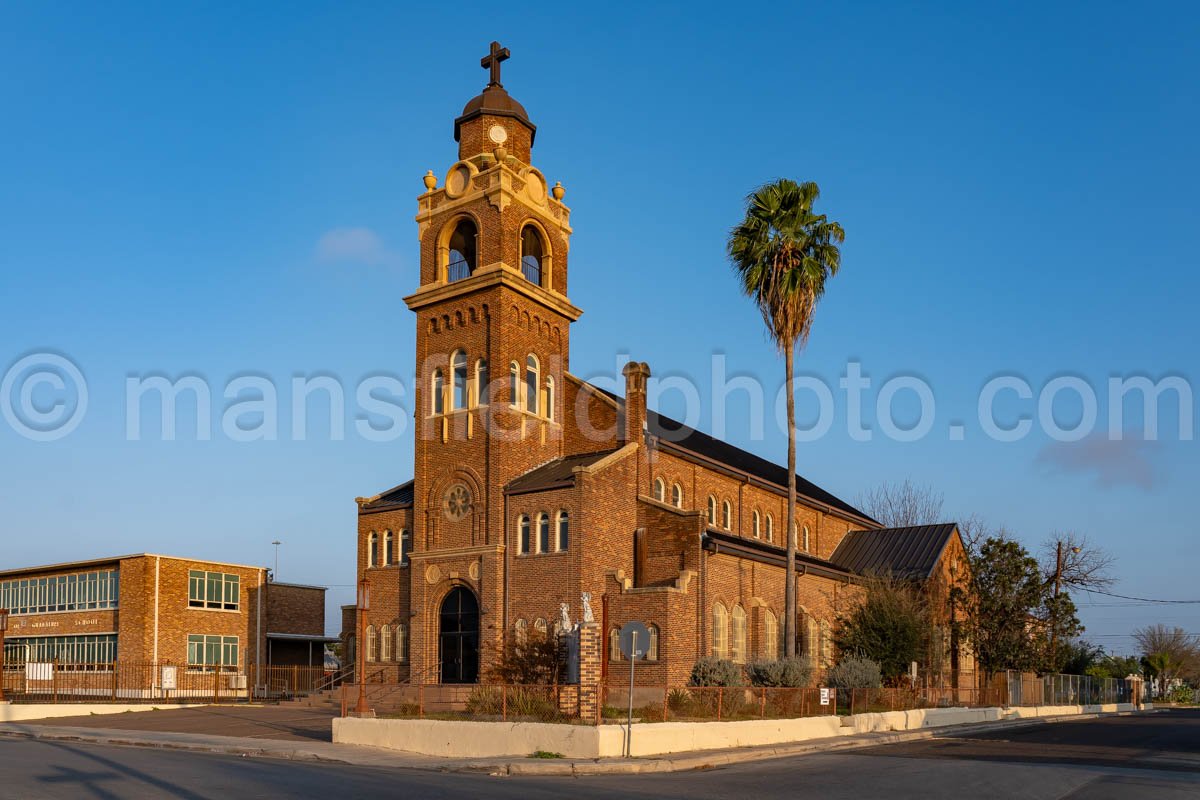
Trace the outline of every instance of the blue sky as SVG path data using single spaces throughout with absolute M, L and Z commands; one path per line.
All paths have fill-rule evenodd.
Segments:
M 613 371 L 619 353 L 649 362 L 657 375 L 690 377 L 702 388 L 706 430 L 712 354 L 724 354 L 729 372 L 759 377 L 773 394 L 783 374 L 754 310 L 739 295 L 723 255 L 724 238 L 754 186 L 781 175 L 820 183 L 823 209 L 847 228 L 842 272 L 831 284 L 798 369 L 835 386 L 851 360 L 876 381 L 920 375 L 938 402 L 933 433 L 916 443 L 849 437 L 841 398 L 830 434 L 800 447 L 800 472 L 848 500 L 882 481 L 910 478 L 945 493 L 947 516 L 978 514 L 1036 546 L 1055 528 L 1082 531 L 1118 557 L 1121 594 L 1195 599 L 1195 527 L 1190 501 L 1200 473 L 1196 442 L 1181 440 L 1178 413 L 1164 411 L 1158 443 L 1055 445 L 1040 429 L 1015 444 L 989 441 L 974 422 L 979 389 L 996 374 L 1022 375 L 1036 390 L 1056 376 L 1075 375 L 1102 389 L 1110 375 L 1196 378 L 1196 153 L 1199 14 L 1187 5 L 1046 4 L 886 6 L 639 5 L 635 11 L 541 7 L 277 4 L 247 9 L 187 4 L 23 4 L 6 7 L 0 50 L 0 370 L 31 353 L 66 355 L 86 376 L 90 402 L 78 430 L 55 442 L 31 442 L 0 422 L 0 523 L 8 566 L 145 550 L 270 565 L 273 539 L 283 539 L 280 579 L 333 585 L 331 607 L 353 597 L 354 500 L 411 477 L 412 430 L 390 443 L 316 436 L 290 441 L 286 399 L 278 442 L 227 440 L 125 440 L 126 376 L 199 374 L 219 391 L 237 375 L 263 375 L 284 388 L 294 375 L 333 375 L 350 385 L 371 374 L 412 375 L 415 325 L 401 298 L 416 286 L 416 201 L 426 169 L 442 176 L 456 157 L 451 121 L 487 79 L 477 62 L 493 38 L 512 48 L 503 81 L 539 126 L 534 160 L 572 206 L 571 299 L 587 312 L 573 330 L 572 371 L 585 376 Z M 1193 607 L 1110 605 L 1083 607 L 1092 640 L 1121 652 L 1130 628 L 1156 620 L 1200 631 Z M 752 442 L 741 401 L 731 400 L 727 437 L 775 460 L 786 455 L 782 435 Z M 1068 394 L 1052 410 L 1065 425 L 1081 413 Z M 1036 405 L 1001 404 L 1007 423 Z M 950 442 L 946 425 L 964 422 L 964 442 Z M 679 414 L 679 397 L 663 396 L 662 410 Z

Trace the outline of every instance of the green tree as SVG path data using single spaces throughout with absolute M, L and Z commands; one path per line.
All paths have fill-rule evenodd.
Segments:
M 853 657 L 867 658 L 879 664 L 884 683 L 896 684 L 908 671 L 912 661 L 923 662 L 927 654 L 932 628 L 930 609 L 923 594 L 909 583 L 878 576 L 868 581 L 864 601 L 838 617 L 833 639 L 840 658 Z
M 785 360 L 788 437 L 788 502 L 786 518 L 787 566 L 786 578 L 785 656 L 796 656 L 796 599 L 795 595 L 796 523 L 794 358 L 797 348 L 803 348 L 810 333 L 816 305 L 825 292 L 826 282 L 840 267 L 840 245 L 844 240 L 843 227 L 812 210 L 820 192 L 816 183 L 780 179 L 758 189 L 748 197 L 745 219 L 731 231 L 726 247 L 743 292 L 755 302 L 765 322 L 769 337 L 783 355 Z
M 1066 592 L 1054 597 L 1052 585 L 1047 584 L 1036 560 L 1017 542 L 1006 538 L 988 537 L 971 557 L 972 572 L 968 591 L 957 590 L 959 607 L 966 609 L 963 634 L 972 642 L 979 665 L 986 672 L 1010 669 L 1025 671 L 1042 671 L 1048 669 L 1049 633 L 1056 630 L 1058 636 L 1068 639 L 1078 635 L 1082 628 L 1074 614 L 1074 606 Z

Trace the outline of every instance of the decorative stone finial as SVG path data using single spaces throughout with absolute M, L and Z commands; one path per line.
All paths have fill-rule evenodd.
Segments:
M 507 162 L 508 155 L 508 151 L 503 145 L 499 145 L 494 150 L 495 157 L 498 163 L 503 164 Z
M 429 170 L 424 177 L 423 181 L 427 191 L 433 191 L 437 186 L 437 179 L 432 170 Z
M 565 194 L 565 190 L 562 186 L 560 181 L 556 183 L 551 192 L 555 200 L 560 201 L 562 200 Z

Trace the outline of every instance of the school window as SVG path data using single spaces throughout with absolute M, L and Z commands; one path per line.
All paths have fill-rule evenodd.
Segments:
M 189 573 L 189 607 L 197 608 L 231 610 L 236 611 L 240 606 L 240 575 L 192 570 Z
M 118 607 L 118 573 L 115 569 L 87 573 L 36 578 L 7 580 L 0 583 L 0 608 L 6 608 L 14 615 L 45 613 L 50 612 L 114 609 Z
M 239 664 L 239 637 L 212 635 L 188 635 L 188 670 L 213 671 L 227 671 L 236 670 Z

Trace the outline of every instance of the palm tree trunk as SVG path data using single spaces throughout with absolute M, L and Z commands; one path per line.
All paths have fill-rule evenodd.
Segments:
M 796 487 L 796 444 L 795 421 L 794 380 L 794 343 L 788 341 L 784 348 L 786 377 L 786 392 L 788 452 L 787 460 L 788 478 L 788 503 L 786 515 L 786 527 L 787 545 L 785 585 L 785 638 L 786 656 L 791 657 L 797 656 L 796 551 L 797 546 L 795 525 Z

